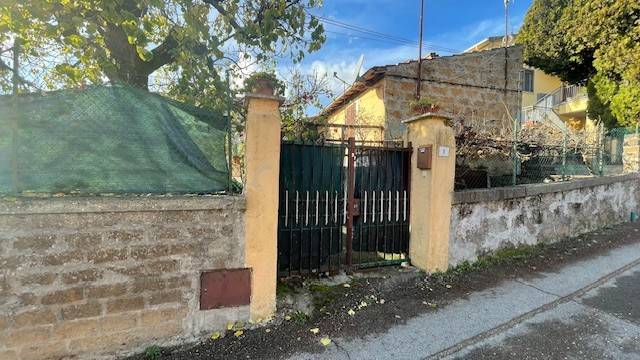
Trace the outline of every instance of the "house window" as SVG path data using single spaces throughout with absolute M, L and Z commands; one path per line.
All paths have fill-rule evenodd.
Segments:
M 528 92 L 533 92 L 534 86 L 534 71 L 532 70 L 524 70 L 523 75 L 523 77 L 522 90 Z

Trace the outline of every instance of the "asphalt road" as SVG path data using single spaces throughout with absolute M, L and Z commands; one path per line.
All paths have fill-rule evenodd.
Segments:
M 424 314 L 392 328 L 385 333 L 354 339 L 333 339 L 333 344 L 322 354 L 300 353 L 290 359 L 547 359 L 640 359 L 640 243 L 612 249 L 598 256 L 568 265 L 555 272 L 535 274 L 531 276 L 506 281 L 497 286 L 456 301 L 437 311 Z
M 466 347 L 450 358 L 461 359 L 640 359 L 640 268 L 634 266 L 582 295 L 572 296 L 561 303 L 493 336 Z

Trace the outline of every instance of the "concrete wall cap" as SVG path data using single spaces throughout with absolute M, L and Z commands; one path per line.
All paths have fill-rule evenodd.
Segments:
M 0 215 L 53 214 L 89 213 L 124 212 L 147 212 L 180 211 L 234 210 L 245 211 L 246 203 L 244 196 L 212 195 L 210 196 L 177 196 L 121 197 L 71 197 L 49 198 L 0 198 Z
M 555 193 L 568 191 L 629 181 L 636 181 L 640 180 L 640 173 L 633 173 L 631 174 L 586 178 L 562 182 L 539 184 L 531 184 L 508 187 L 488 189 L 467 190 L 454 192 L 452 202 L 454 204 L 473 203 L 497 201 L 541 195 L 551 193 Z
M 277 101 L 281 106 L 285 100 L 285 98 L 281 96 L 273 95 L 268 95 L 252 93 L 248 93 L 246 94 L 245 95 L 245 104 L 250 99 L 257 99 L 268 100 Z
M 402 123 L 406 124 L 417 121 L 421 120 L 434 119 L 450 120 L 453 119 L 453 116 L 449 114 L 445 113 L 437 112 L 429 112 L 419 115 L 415 116 L 406 120 L 402 121 Z

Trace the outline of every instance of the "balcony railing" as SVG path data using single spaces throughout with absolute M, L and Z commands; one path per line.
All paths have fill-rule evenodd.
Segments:
M 520 114 L 521 118 L 520 121 L 532 121 L 536 122 L 541 121 L 550 121 L 559 127 L 564 128 L 566 126 L 558 116 L 556 112 L 561 104 L 566 103 L 579 98 L 587 96 L 585 87 L 576 85 L 564 85 L 539 99 L 533 106 L 523 107 Z
M 563 85 L 552 92 L 544 96 L 537 101 L 536 104 L 528 108 L 535 108 L 552 109 L 556 108 L 563 103 L 568 102 L 576 98 L 584 97 L 587 95 L 585 86 L 573 85 Z

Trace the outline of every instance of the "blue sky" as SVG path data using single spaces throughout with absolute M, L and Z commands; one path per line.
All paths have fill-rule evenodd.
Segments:
M 449 55 L 443 48 L 454 50 L 463 51 L 475 43 L 489 36 L 504 34 L 504 9 L 503 0 L 425 0 L 425 13 L 424 42 L 434 46 L 440 55 Z M 335 71 L 343 80 L 354 81 L 355 67 L 360 55 L 364 55 L 363 71 L 373 66 L 397 63 L 417 56 L 418 48 L 380 39 L 374 35 L 366 35 L 340 27 L 325 24 L 327 41 L 321 50 L 307 56 L 300 65 L 305 70 L 314 69 L 331 75 Z M 317 9 L 311 12 L 319 16 L 417 42 L 418 36 L 419 0 L 324 0 L 324 7 Z M 512 31 L 517 31 L 532 0 L 515 0 L 510 7 L 510 22 Z M 331 83 L 335 91 L 341 91 L 343 86 L 336 80 Z M 428 53 L 434 50 L 425 48 L 422 53 Z

